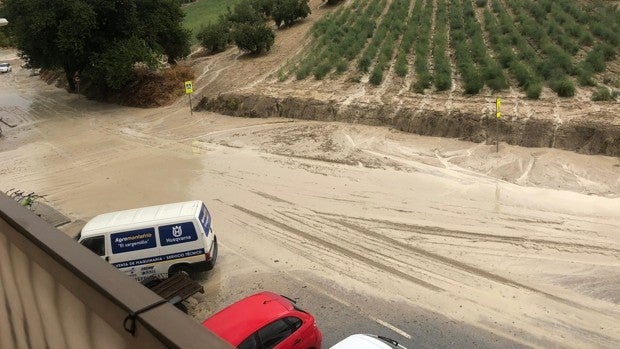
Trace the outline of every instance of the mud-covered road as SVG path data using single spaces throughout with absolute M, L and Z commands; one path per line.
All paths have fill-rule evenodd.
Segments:
M 45 195 L 47 202 L 75 221 L 61 229 L 72 235 L 82 222 L 102 212 L 197 198 L 209 205 L 222 249 L 215 271 L 202 275 L 207 294 L 192 300 L 191 314 L 199 321 L 236 299 L 264 288 L 298 298 L 301 306 L 315 314 L 324 334 L 325 348 L 351 333 L 370 332 L 397 338 L 409 347 L 619 347 L 620 339 L 620 159 L 548 149 L 514 147 L 479 144 L 400 133 L 387 128 L 282 119 L 243 119 L 196 111 L 192 117 L 184 99 L 170 107 L 146 110 L 104 105 L 78 98 L 28 75 L 27 71 L 15 69 L 14 73 L 0 75 L 0 117 L 17 127 L 0 126 L 4 132 L 0 142 L 0 191 L 16 188 Z

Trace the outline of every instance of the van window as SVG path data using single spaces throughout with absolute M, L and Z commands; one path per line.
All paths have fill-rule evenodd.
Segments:
M 186 222 L 169 225 L 161 226 L 158 228 L 159 232 L 160 245 L 165 246 L 188 242 L 197 240 L 197 234 L 193 222 Z
M 111 240 L 112 252 L 115 254 L 144 249 L 152 248 L 156 247 L 155 230 L 153 227 L 147 228 L 138 230 L 123 232 L 111 234 Z
M 202 226 L 206 236 L 210 233 L 211 225 L 211 217 L 205 205 L 202 205 L 202 208 L 199 216 L 199 220 Z
M 102 235 L 103 236 L 99 236 L 87 238 L 82 241 L 81 240 L 81 244 L 96 254 L 100 256 L 104 256 L 105 254 L 104 236 Z

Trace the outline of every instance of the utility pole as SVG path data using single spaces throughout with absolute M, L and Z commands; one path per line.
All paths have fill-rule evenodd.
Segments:
M 499 152 L 499 120 L 501 117 L 500 106 L 501 108 L 501 98 L 497 97 L 496 100 L 496 152 Z

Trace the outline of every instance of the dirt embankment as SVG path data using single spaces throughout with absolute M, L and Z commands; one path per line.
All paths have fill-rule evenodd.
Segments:
M 319 81 L 313 79 L 297 80 L 293 77 L 281 79 L 280 73 L 295 62 L 295 58 L 309 41 L 307 34 L 313 23 L 335 9 L 323 6 L 322 0 L 311 0 L 312 15 L 289 28 L 277 30 L 275 45 L 268 54 L 250 58 L 234 48 L 215 55 L 196 58 L 193 62 L 197 77 L 195 83 L 198 98 L 203 98 L 198 108 L 232 116 L 261 117 L 275 116 L 314 120 L 336 121 L 393 127 L 404 131 L 423 135 L 449 137 L 476 142 L 495 142 L 497 134 L 501 142 L 528 147 L 549 147 L 575 151 L 580 153 L 620 156 L 620 120 L 618 102 L 590 102 L 591 89 L 580 90 L 573 99 L 560 98 L 548 88 L 544 88 L 540 100 L 527 100 L 519 91 L 502 91 L 502 119 L 495 119 L 495 93 L 488 91 L 475 96 L 466 96 L 458 89 L 421 95 L 409 91 L 410 80 L 399 78 L 390 68 L 384 82 L 379 88 L 365 82 L 351 84 L 349 74 Z
M 391 126 L 403 131 L 422 135 L 448 137 L 475 142 L 494 142 L 498 133 L 500 141 L 510 144 L 528 147 L 548 147 L 569 150 L 587 154 L 601 154 L 611 156 L 620 156 L 620 123 L 614 121 L 615 117 L 608 117 L 616 104 L 611 104 L 596 112 L 588 111 L 585 115 L 569 106 L 548 105 L 549 113 L 540 112 L 540 115 L 508 116 L 496 120 L 490 108 L 478 110 L 461 102 L 459 109 L 446 110 L 441 108 L 433 109 L 432 103 L 404 105 L 397 105 L 371 102 L 341 103 L 337 101 L 296 96 L 278 97 L 249 92 L 229 92 L 212 98 L 204 97 L 197 108 L 233 116 L 256 117 L 280 117 Z M 506 110 L 518 108 L 518 100 L 511 106 L 509 101 L 503 101 Z M 553 116 L 562 113 L 562 118 Z M 577 115 L 571 117 L 571 112 Z

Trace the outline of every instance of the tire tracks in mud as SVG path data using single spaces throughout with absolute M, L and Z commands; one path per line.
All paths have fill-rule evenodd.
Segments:
M 474 239 L 478 241 L 489 242 L 508 243 L 525 247 L 526 249 L 530 245 L 541 245 L 545 247 L 567 252 L 580 253 L 598 253 L 608 255 L 620 255 L 620 249 L 608 247 L 578 243 L 571 243 L 541 239 L 479 233 L 448 229 L 432 226 L 426 226 L 400 223 L 382 220 L 371 220 L 360 217 L 354 219 L 368 222 L 384 224 L 386 228 L 390 229 L 410 232 L 414 232 L 418 234 L 449 237 L 460 239 Z M 330 216 L 334 216 L 344 218 L 351 218 L 330 214 L 330 213 L 314 211 L 316 214 Z
M 368 229 L 349 222 L 342 218 L 325 218 L 328 220 L 341 225 L 346 228 L 350 229 L 369 237 L 381 240 L 400 248 L 406 252 L 410 252 L 444 265 L 505 285 L 525 290 L 542 295 L 547 298 L 570 306 L 589 311 L 599 311 L 592 308 L 573 301 L 538 289 L 476 267 L 457 260 L 434 253 L 391 238 Z M 436 230 L 441 228 L 431 227 L 427 227 Z M 484 234 L 475 234 L 479 235 L 484 236 Z
M 386 236 L 348 221 L 342 216 L 327 213 L 312 211 L 317 215 L 322 216 L 328 221 L 377 241 L 382 241 L 406 253 L 412 253 L 420 257 L 451 268 L 507 286 L 531 292 L 542 296 L 546 298 L 581 310 L 599 312 L 600 310 L 590 307 L 502 276 L 452 258 L 446 257 Z M 299 229 L 265 215 L 235 204 L 232 207 L 246 214 L 312 242 L 370 266 L 421 286 L 433 291 L 441 292 L 445 289 L 408 274 L 391 266 L 386 265 L 343 246 Z M 488 236 L 483 234 L 448 230 L 436 227 L 427 227 L 411 225 L 404 226 L 412 228 L 406 231 L 413 231 L 424 234 L 423 229 L 431 230 L 428 234 L 460 238 L 483 238 Z M 506 240 L 523 242 L 536 241 L 543 243 L 566 245 L 572 244 L 536 239 L 532 240 L 515 237 L 492 236 L 492 241 Z M 379 221 L 383 223 L 389 223 L 402 229 L 402 225 L 392 222 Z M 587 247 L 605 249 L 603 247 L 583 245 Z M 608 250 L 617 251 L 614 249 L 606 249 Z
M 408 274 L 389 266 L 380 263 L 370 258 L 331 242 L 298 229 L 254 211 L 235 204 L 231 206 L 238 210 L 269 224 L 294 234 L 300 237 L 331 249 L 332 250 L 371 266 L 375 268 L 386 272 L 426 288 L 432 291 L 440 292 L 445 290 L 444 289 Z

